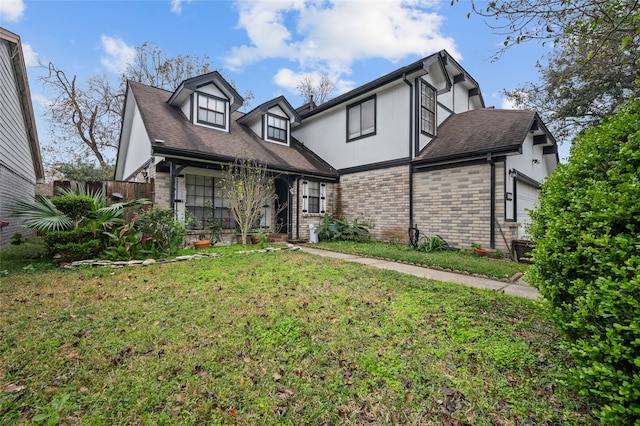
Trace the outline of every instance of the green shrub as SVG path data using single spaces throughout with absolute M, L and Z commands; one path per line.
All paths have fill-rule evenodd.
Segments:
M 104 239 L 97 235 L 92 231 L 84 226 L 80 228 L 68 231 L 51 231 L 46 233 L 43 237 L 44 242 L 48 249 L 50 255 L 61 261 L 68 261 L 90 259 L 95 257 L 100 253 L 104 246 Z
M 165 209 L 153 208 L 139 211 L 134 222 L 137 230 L 142 233 L 145 248 L 156 255 L 171 255 L 176 253 L 184 244 L 186 233 L 184 224 L 175 220 L 175 212 L 171 209 Z M 218 227 L 216 236 L 219 240 L 219 235 L 221 230 L 221 226 Z M 215 233 L 216 229 L 211 229 L 210 233 Z
M 56 207 L 60 211 L 70 218 L 77 224 L 83 217 L 91 215 L 94 208 L 94 198 L 88 195 L 65 194 L 63 195 L 57 195 L 52 198 L 51 201 Z
M 551 317 L 567 339 L 569 349 L 576 361 L 575 378 L 583 393 L 593 396 L 600 406 L 595 412 L 606 424 L 632 424 L 640 419 L 640 238 L 640 100 L 630 101 L 623 110 L 576 139 L 568 163 L 560 166 L 542 186 L 539 207 L 532 214 L 532 223 L 529 230 L 536 244 L 532 252 L 534 264 L 529 280 L 538 287 L 546 299 Z
M 331 220 L 327 214 L 325 214 L 322 224 L 317 228 L 316 232 L 320 240 L 360 241 L 370 240 L 369 229 L 374 226 L 368 221 L 362 218 L 355 218 L 352 224 L 346 220 L 338 219 Z

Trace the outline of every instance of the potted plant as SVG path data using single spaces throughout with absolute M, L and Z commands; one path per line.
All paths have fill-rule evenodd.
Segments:
M 264 245 L 269 241 L 269 237 L 270 233 L 268 230 L 258 229 L 256 229 L 251 232 L 251 243 L 254 244 L 259 244 Z
M 207 248 L 211 245 L 211 240 L 207 238 L 207 234 L 206 229 L 202 227 L 202 223 L 199 218 L 195 216 L 189 212 L 187 212 L 186 223 L 187 228 L 193 231 L 197 231 L 198 238 L 193 242 L 194 248 L 198 249 L 202 249 Z
M 475 255 L 479 257 L 483 257 L 487 255 L 487 249 L 483 248 L 478 244 L 476 243 L 472 243 L 472 248 L 474 249 Z

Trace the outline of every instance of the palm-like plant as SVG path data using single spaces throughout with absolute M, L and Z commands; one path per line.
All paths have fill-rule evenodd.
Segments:
M 117 203 L 107 206 L 106 199 L 102 190 L 91 191 L 83 185 L 77 185 L 69 189 L 58 188 L 58 195 L 51 200 L 41 195 L 37 195 L 33 200 L 19 201 L 14 210 L 13 215 L 23 218 L 26 227 L 40 231 L 63 231 L 76 229 L 81 226 L 97 231 L 105 231 L 123 223 L 123 216 L 127 208 L 151 204 L 147 199 L 137 199 L 127 202 Z

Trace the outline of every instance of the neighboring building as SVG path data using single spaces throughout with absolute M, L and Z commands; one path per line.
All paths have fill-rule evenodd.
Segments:
M 44 173 L 27 77 L 23 52 L 19 36 L 5 29 L 0 27 L 0 185 L 0 219 L 2 223 L 0 234 L 0 247 L 7 245 L 15 233 L 28 234 L 28 230 L 21 228 L 19 219 L 10 215 L 16 201 L 34 198 L 36 184 L 44 181 Z
M 266 207 L 262 226 L 273 229 L 279 219 L 290 239 L 308 238 L 309 224 L 319 224 L 325 212 L 351 220 L 360 216 L 376 224 L 372 232 L 375 239 L 407 238 L 408 228 L 417 224 L 423 235 L 438 234 L 454 245 L 467 248 L 473 243 L 506 250 L 512 239 L 521 238 L 528 219 L 527 209 L 535 204 L 539 182 L 554 170 L 558 162 L 556 143 L 535 112 L 485 108 L 479 84 L 443 50 L 317 106 L 311 102 L 295 111 L 282 96 L 244 114 L 237 111 L 243 99 L 217 72 L 187 80 L 173 93 L 130 82 L 127 94 L 115 179 L 132 180 L 155 177 L 157 205 L 176 209 L 181 215 L 187 209 L 197 213 L 206 199 L 214 201 L 220 218 L 228 218 L 223 194 L 216 189 L 221 167 L 239 157 L 262 161 L 274 172 L 279 200 L 288 199 L 290 208 L 274 219 L 275 206 Z

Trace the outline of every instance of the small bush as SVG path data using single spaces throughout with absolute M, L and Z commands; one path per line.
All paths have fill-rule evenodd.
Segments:
M 61 261 L 68 261 L 90 259 L 98 256 L 104 246 L 104 241 L 100 236 L 96 236 L 92 231 L 85 227 L 81 227 L 70 231 L 50 231 L 43 236 L 44 242 L 48 249 L 50 255 Z
M 66 194 L 64 195 L 58 195 L 53 197 L 51 201 L 56 207 L 56 208 L 76 222 L 78 222 L 82 217 L 90 215 L 93 209 L 95 201 L 91 196 L 85 195 L 74 195 Z
M 532 223 L 529 230 L 536 244 L 532 252 L 534 266 L 529 279 L 547 300 L 550 316 L 567 338 L 569 349 L 578 364 L 574 376 L 583 393 L 595 397 L 601 407 L 595 412 L 607 424 L 633 424 L 640 418 L 640 239 L 640 100 L 636 100 L 627 105 L 622 111 L 576 139 L 568 163 L 560 166 L 543 185 L 538 209 L 532 213 Z

